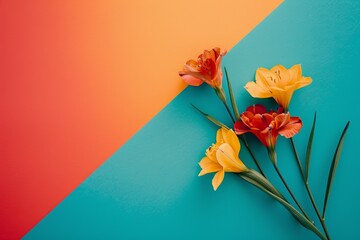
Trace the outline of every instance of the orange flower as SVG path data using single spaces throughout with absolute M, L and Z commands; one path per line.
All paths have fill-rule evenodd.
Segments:
M 273 97 L 276 102 L 283 108 L 287 111 L 294 91 L 305 86 L 310 84 L 313 80 L 309 77 L 303 77 L 301 67 L 299 63 L 288 69 L 287 69 L 281 65 L 277 65 L 270 70 L 263 68 L 257 69 L 255 79 L 256 77 L 256 82 L 249 82 L 245 85 L 245 89 L 249 92 L 252 97 L 259 98 L 266 98 Z
M 252 133 L 270 150 L 275 148 L 276 141 L 279 134 L 284 137 L 288 138 L 292 137 L 299 132 L 302 126 L 302 120 L 298 117 L 291 117 L 289 113 L 282 113 L 282 108 L 280 111 L 276 112 L 273 111 L 267 112 L 265 106 L 258 104 L 248 107 L 244 113 L 242 113 L 240 117 L 241 121 L 237 121 L 234 125 L 235 133 L 239 135 L 248 132 Z
M 199 164 L 202 169 L 198 176 L 201 176 L 210 173 L 216 172 L 216 173 L 212 181 L 212 184 L 215 191 L 219 186 L 222 182 L 224 178 L 225 172 L 243 172 L 247 170 L 246 166 L 243 163 L 238 157 L 240 149 L 240 143 L 237 136 L 232 130 L 228 130 L 224 128 L 217 130 L 216 143 L 209 147 L 206 152 L 206 156 L 201 160 Z
M 197 60 L 198 61 L 192 60 L 187 61 L 182 71 L 179 72 L 180 77 L 188 84 L 192 86 L 198 86 L 205 82 L 213 88 L 221 88 L 222 81 L 222 77 L 221 62 L 222 58 L 227 52 L 220 52 L 220 48 L 215 48 L 210 51 L 204 50 L 203 54 L 200 54 Z

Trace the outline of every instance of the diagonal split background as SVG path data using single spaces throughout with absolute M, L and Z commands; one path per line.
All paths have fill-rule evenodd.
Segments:
M 1 121 L 0 148 L 1 167 L 0 172 L 0 239 L 18 239 L 27 232 L 59 203 L 171 100 L 185 87 L 176 74 L 185 60 L 198 54 L 201 49 L 221 46 L 229 49 L 280 4 L 280 0 L 266 1 L 241 1 L 225 0 L 220 4 L 215 1 L 102 1 L 0 1 L 0 78 L 3 84 L 0 90 Z M 124 156 L 122 161 L 134 161 Z
M 195 164 L 203 155 L 203 151 L 214 141 L 216 129 L 190 107 L 191 102 L 229 124 L 225 111 L 217 100 L 212 90 L 205 86 L 198 88 L 187 88 L 136 134 L 26 235 L 25 239 L 40 239 L 117 238 L 134 239 L 155 237 L 160 238 L 189 239 L 202 238 L 216 239 L 239 238 L 264 239 L 316 239 L 312 233 L 303 228 L 280 206 L 255 189 L 245 184 L 234 176 L 228 174 L 217 192 L 213 192 L 211 185 L 211 176 L 198 178 L 199 167 Z M 354 110 L 359 86 L 356 73 L 360 66 L 359 20 L 360 4 L 356 1 L 286 1 L 244 39 L 230 51 L 223 62 L 229 71 L 240 109 L 254 103 L 243 88 L 244 84 L 253 78 L 256 68 L 261 66 L 269 68 L 280 62 L 287 67 L 301 62 L 304 75 L 313 77 L 313 84 L 296 92 L 291 104 L 291 114 L 301 116 L 304 122 L 302 132 L 295 138 L 302 160 L 305 154 L 306 144 L 314 111 L 318 113 L 318 124 L 313 152 L 310 182 L 319 205 L 321 206 L 328 171 L 334 150 L 343 127 L 348 120 L 352 121 L 343 151 L 328 207 L 326 222 L 333 238 L 358 239 L 357 220 L 359 213 L 360 192 L 356 185 L 360 178 L 357 172 L 360 163 L 356 160 L 357 137 L 360 133 L 357 114 Z M 310 209 L 288 142 L 281 138 L 277 146 L 280 167 L 300 198 L 305 204 L 306 209 Z M 246 151 L 241 151 L 241 157 L 248 165 L 253 166 Z M 264 148 L 256 153 L 260 159 L 266 159 L 266 154 Z M 263 164 L 267 172 L 271 172 L 270 163 L 265 160 Z M 261 147 L 251 138 L 251 145 Z M 259 101 L 271 105 L 271 101 L 263 100 Z M 276 182 L 275 176 L 269 175 Z

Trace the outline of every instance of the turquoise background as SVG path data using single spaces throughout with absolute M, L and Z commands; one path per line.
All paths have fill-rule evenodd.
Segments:
M 239 239 L 316 239 L 315 235 L 298 224 L 282 206 L 257 189 L 231 174 L 227 174 L 223 183 L 215 193 L 211 185 L 212 175 L 197 177 L 200 169 L 197 163 L 204 155 L 205 149 L 215 141 L 216 128 L 191 107 L 190 102 L 225 122 L 231 124 L 225 110 L 210 87 L 204 85 L 198 88 L 188 87 L 109 159 L 23 238 L 26 239 Z M 314 111 L 318 113 L 318 123 L 315 135 L 310 176 L 310 184 L 321 209 L 328 173 L 334 151 L 343 128 L 347 121 L 351 121 L 328 205 L 326 220 L 332 239 L 360 239 L 358 219 L 360 214 L 360 175 L 358 171 L 360 164 L 358 155 L 359 117 L 358 113 L 360 54 L 360 1 L 292 1 L 285 2 L 227 54 L 223 63 L 228 70 L 240 111 L 252 104 L 260 102 L 269 106 L 276 106 L 271 99 L 252 99 L 242 86 L 254 77 L 255 70 L 259 67 L 270 68 L 279 63 L 287 67 L 301 62 L 304 75 L 314 78 L 311 85 L 296 92 L 290 106 L 290 114 L 302 117 L 304 127 L 295 139 L 301 158 L 304 159 L 307 139 L 310 131 Z M 299 199 L 312 217 L 316 219 L 302 183 L 288 140 L 279 137 L 277 148 L 279 168 Z M 253 137 L 249 136 L 250 142 L 270 179 L 282 190 L 281 184 L 275 175 L 265 150 Z M 244 147 L 239 155 L 248 167 L 255 167 Z M 229 6 L 219 6 L 224 12 Z

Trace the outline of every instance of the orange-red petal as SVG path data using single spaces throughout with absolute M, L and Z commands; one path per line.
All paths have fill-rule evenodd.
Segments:
M 240 135 L 251 131 L 242 121 L 239 121 L 235 122 L 234 126 L 234 130 L 237 135 Z
M 250 106 L 245 110 L 251 112 L 254 114 L 261 114 L 266 113 L 266 107 L 261 104 L 255 104 L 251 106 Z
M 290 115 L 287 113 L 281 113 L 283 114 L 278 114 L 274 119 L 275 124 L 274 128 L 279 129 L 283 127 L 289 123 L 290 119 Z
M 191 75 L 183 73 L 184 72 L 179 72 L 179 73 L 181 77 L 188 85 L 195 86 L 200 86 L 204 81 Z
M 300 130 L 302 126 L 302 122 L 300 118 L 296 117 L 291 117 L 289 123 L 280 129 L 279 129 L 278 133 L 282 136 L 287 137 L 285 138 L 290 138 L 297 134 Z

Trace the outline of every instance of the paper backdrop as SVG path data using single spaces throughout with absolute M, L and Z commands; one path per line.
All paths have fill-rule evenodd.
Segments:
M 189 106 L 191 102 L 229 124 L 225 111 L 210 88 L 204 85 L 199 88 L 186 88 L 103 164 L 84 181 L 26 235 L 24 239 L 78 239 L 82 238 L 143 239 L 148 238 L 171 239 L 238 239 L 316 239 L 314 234 L 300 226 L 283 207 L 235 176 L 227 175 L 217 192 L 212 191 L 211 176 L 198 177 L 199 167 L 197 163 L 203 156 L 205 150 L 215 139 L 216 128 Z M 295 93 L 291 105 L 291 114 L 301 116 L 304 123 L 303 131 L 294 138 L 303 160 L 314 111 L 318 113 L 318 126 L 314 141 L 310 183 L 320 206 L 324 195 L 327 174 L 338 139 L 346 122 L 351 121 L 329 202 L 326 221 L 333 239 L 358 239 L 357 224 L 359 210 L 360 191 L 355 185 L 359 182 L 356 139 L 360 132 L 356 109 L 358 81 L 356 73 L 360 66 L 359 22 L 360 6 L 356 1 L 316 1 L 288 1 L 283 3 L 248 35 L 232 48 L 224 59 L 224 64 L 227 68 L 232 82 L 239 108 L 244 109 L 255 102 L 242 87 L 246 82 L 253 79 L 257 67 L 271 67 L 279 63 L 288 67 L 301 62 L 304 75 L 313 77 L 313 84 Z M 279 139 L 277 148 L 279 165 L 301 202 L 305 202 L 305 209 L 311 209 L 287 140 Z M 266 151 L 262 149 L 256 153 L 263 162 L 266 171 L 271 179 L 277 180 L 266 157 Z M 253 167 L 247 152 L 242 151 L 240 156 L 249 166 Z M 73 164 L 87 165 L 86 158 L 72 158 Z M 87 144 L 81 149 L 90 155 L 96 145 Z M 253 137 L 249 142 L 255 147 L 261 147 Z M 182 62 L 194 55 L 189 54 L 176 61 Z M 205 47 L 200 44 L 193 47 L 195 52 Z M 110 106 L 99 102 L 99 108 L 103 109 Z M 20 193 L 9 185 L 8 192 Z M 236 12 L 236 8 L 224 3 L 223 12 L 227 5 Z M 260 100 L 265 104 L 272 105 L 272 101 Z M 57 169 L 55 163 L 47 162 L 52 168 Z M 40 179 L 41 174 L 33 174 L 31 177 Z M 229 33 L 237 31 L 227 26 Z M 30 170 L 32 161 L 26 161 Z M 143 110 L 136 109 L 134 116 Z M 41 180 L 45 186 L 47 177 Z M 105 115 L 93 113 L 100 118 Z M 32 190 L 29 184 L 26 189 Z M 138 92 L 134 90 L 131 96 Z
M 220 4 L 216 1 L 194 1 L 134 0 L 124 1 L 106 0 L 50 1 L 40 0 L 28 1 L 0 1 L 0 77 L 2 84 L 0 91 L 1 120 L 0 129 L 0 195 L 0 239 L 18 239 L 32 228 L 131 137 L 183 89 L 186 85 L 177 77 L 177 72 L 188 57 L 197 55 L 199 50 L 220 45 L 228 50 L 250 31 L 280 4 L 281 0 L 263 1 L 245 1 L 225 0 Z
M 1 2 L 1 10 L 14 15 L 0 15 L 5 20 L 0 22 L 8 34 L 2 36 L 1 53 L 5 58 L 2 63 L 4 84 L 1 96 L 7 101 L 1 101 L 4 107 L 2 147 L 2 180 L 1 218 L 4 238 L 16 238 L 31 228 L 23 239 L 197 239 L 317 239 L 314 234 L 300 226 L 284 208 L 259 191 L 235 176 L 226 175 L 223 183 L 215 193 L 211 185 L 211 176 L 197 177 L 200 167 L 196 164 L 203 157 L 205 149 L 215 140 L 216 128 L 194 110 L 190 104 L 194 104 L 229 124 L 225 110 L 210 87 L 187 88 L 162 109 L 166 102 L 146 118 L 149 122 L 139 131 L 141 124 L 128 137 L 132 136 L 123 146 L 119 136 L 133 124 L 118 124 L 125 116 L 123 109 L 132 109 L 130 123 L 137 117 L 142 118 L 141 109 L 127 107 L 137 101 L 138 86 L 131 90 L 117 82 L 119 76 L 108 70 L 126 71 L 126 75 L 145 73 L 151 68 L 139 66 L 136 57 L 129 59 L 133 67 L 126 67 L 127 61 L 118 60 L 126 47 L 114 51 L 116 35 L 112 30 L 105 31 L 111 36 L 94 33 L 94 28 L 85 24 L 90 22 L 99 29 L 104 29 L 99 18 L 113 16 L 111 12 L 124 8 L 113 6 L 81 5 L 75 6 L 63 5 L 64 9 L 78 9 L 73 15 L 61 13 L 57 16 L 65 16 L 57 25 L 38 16 L 52 17 L 62 7 L 55 5 L 43 9 L 40 1 L 37 8 L 18 3 L 18 9 Z M 311 85 L 296 92 L 291 103 L 291 113 L 302 118 L 304 126 L 300 134 L 294 137 L 302 160 L 305 156 L 306 144 L 314 112 L 319 115 L 313 149 L 310 182 L 317 202 L 321 206 L 333 153 L 342 130 L 347 121 L 351 121 L 329 201 L 326 220 L 332 239 L 359 239 L 358 227 L 360 191 L 356 184 L 360 182 L 357 147 L 360 131 L 357 110 L 357 93 L 360 86 L 356 74 L 360 66 L 360 4 L 356 1 L 287 1 L 283 3 L 242 40 L 231 48 L 241 36 L 235 36 L 232 43 L 223 43 L 230 50 L 224 59 L 240 110 L 256 102 L 273 105 L 271 100 L 254 101 L 243 88 L 247 81 L 252 80 L 257 67 L 271 67 L 279 63 L 288 67 L 301 62 L 304 75 L 314 78 Z M 288 142 L 280 138 L 277 146 L 279 167 L 305 208 L 314 216 Z M 192 43 L 196 36 L 181 33 L 190 43 L 177 49 L 185 55 L 170 56 L 175 74 L 183 62 L 204 48 L 222 44 L 216 41 Z M 266 151 L 250 136 L 250 144 L 260 150 L 256 152 L 270 178 L 279 183 L 266 156 Z M 213 34 L 203 39 L 227 39 L 237 31 L 234 26 L 242 25 L 241 20 L 233 26 L 225 25 L 219 17 L 213 19 L 229 33 Z M 238 7 L 222 1 L 220 5 L 213 5 L 225 16 L 237 16 Z M 160 97 L 163 93 L 153 81 L 163 78 L 151 73 L 146 82 L 151 83 L 145 90 Z M 67 37 L 61 33 L 49 33 L 51 29 L 67 29 L 74 26 L 73 34 L 88 33 L 82 39 Z M 254 167 L 247 152 L 244 148 L 239 155 L 249 167 Z M 69 49 L 92 55 L 79 59 L 70 54 Z M 167 15 L 154 17 L 160 23 L 170 15 L 155 4 L 157 10 Z M 113 96 L 122 96 L 117 88 L 129 93 L 129 98 L 113 100 Z M 200 11 L 196 11 L 204 22 L 209 23 L 209 17 Z M 175 77 L 164 80 L 178 85 L 180 80 Z M 79 92 L 92 93 L 91 97 L 80 97 Z M 151 105 L 151 96 L 139 98 Z M 129 4 L 135 9 L 151 6 Z M 185 32 L 190 28 L 188 24 L 179 28 Z M 163 61 L 154 54 L 157 65 Z M 97 100 L 97 94 L 103 94 L 103 101 Z M 9 22 L 18 24 L 16 28 L 9 27 Z M 49 61 L 49 51 L 56 61 Z M 72 48 L 62 47 L 67 42 Z M 86 20 L 80 13 L 90 16 Z M 23 50 L 24 54 L 11 54 Z M 108 150 L 96 153 L 99 148 Z M 85 167 L 86 171 L 74 171 Z M 112 57 L 103 57 L 106 52 Z M 148 36 L 156 35 L 151 31 Z

